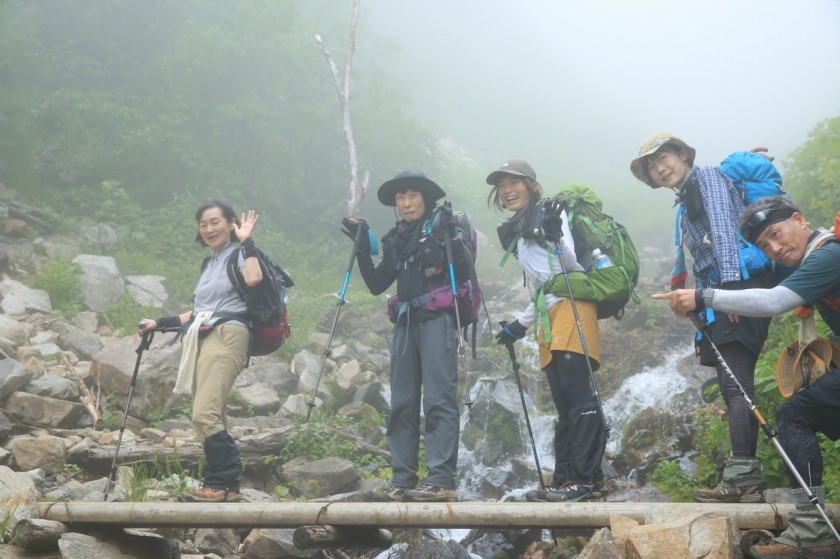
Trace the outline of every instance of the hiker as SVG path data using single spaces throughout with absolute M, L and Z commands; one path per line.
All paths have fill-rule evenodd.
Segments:
M 835 336 L 840 336 L 840 242 L 826 242 L 817 248 L 802 262 L 807 252 L 820 243 L 819 232 L 810 227 L 796 203 L 786 197 L 778 196 L 763 199 L 747 207 L 740 222 L 743 236 L 762 250 L 766 256 L 785 266 L 798 268 L 773 288 L 757 288 L 735 291 L 716 289 L 682 289 L 670 293 L 653 295 L 655 299 L 669 300 L 673 311 L 682 316 L 708 308 L 745 317 L 771 317 L 805 306 L 814 306 Z M 823 461 L 816 435 L 818 430 L 833 441 L 840 439 L 840 369 L 834 368 L 822 375 L 812 384 L 795 393 L 777 408 L 776 419 L 781 446 L 787 451 L 796 469 L 811 487 L 810 491 L 824 505 L 822 483 Z M 823 518 L 815 513 L 815 506 L 808 500 L 806 490 L 800 487 L 789 468 L 789 476 L 796 504 L 788 519 L 789 528 L 768 545 L 753 546 L 751 552 L 757 559 L 802 557 L 817 558 L 835 558 L 838 550 L 838 542 Z
M 591 383 L 590 372 L 574 313 L 575 304 L 592 369 L 599 368 L 599 344 L 596 303 L 592 301 L 574 300 L 545 293 L 550 325 L 550 344 L 541 333 L 538 337 L 540 365 L 545 372 L 558 416 L 554 442 L 555 466 L 552 481 L 547 488 L 526 492 L 526 500 L 533 501 L 571 502 L 600 496 L 606 492 L 601 471 L 601 463 L 606 443 L 603 422 Z M 488 196 L 488 205 L 499 211 L 507 210 L 515 214 L 499 227 L 506 246 L 518 236 L 515 252 L 527 280 L 534 289 L 538 289 L 556 273 L 582 269 L 577 260 L 574 242 L 565 210 L 550 207 L 544 220 L 540 215 L 546 206 L 541 199 L 542 191 L 533 168 L 524 160 L 510 160 L 487 176 L 486 182 L 493 187 Z M 502 328 L 496 337 L 499 345 L 509 345 L 523 338 L 534 321 L 534 301 L 512 321 L 501 323 Z M 534 236 L 533 231 L 540 228 L 544 232 Z M 555 247 L 562 252 L 562 263 Z
M 159 318 L 155 320 L 143 319 L 138 327 L 138 334 L 143 334 L 157 329 L 166 330 L 185 329 L 181 362 L 175 388 L 176 393 L 192 393 L 193 401 L 192 419 L 196 433 L 204 445 L 205 460 L 203 488 L 183 493 L 178 497 L 178 501 L 213 502 L 235 502 L 241 500 L 240 487 L 242 465 L 236 444 L 226 429 L 226 402 L 233 384 L 245 365 L 249 341 L 249 328 L 244 322 L 234 319 L 221 318 L 213 313 L 244 314 L 247 310 L 246 303 L 231 283 L 227 271 L 228 258 L 237 258 L 246 284 L 254 287 L 262 281 L 262 275 L 252 234 L 259 217 L 252 209 L 238 219 L 232 207 L 225 202 L 213 201 L 201 205 L 196 212 L 198 231 L 195 239 L 199 244 L 210 248 L 214 254 L 205 258 L 194 294 L 193 309 L 179 315 Z
M 755 274 L 745 280 L 740 267 L 738 226 L 744 207 L 741 195 L 732 180 L 717 167 L 694 165 L 696 151 L 681 140 L 667 133 L 657 133 L 644 141 L 630 167 L 634 176 L 652 188 L 666 187 L 676 193 L 678 204 L 684 204 L 684 211 L 678 219 L 683 245 L 687 246 L 694 261 L 693 270 L 696 286 L 728 290 L 769 286 L 773 274 Z M 721 480 L 715 488 L 695 492 L 693 500 L 700 503 L 764 502 L 762 472 L 756 453 L 758 434 L 758 422 L 743 399 L 736 385 L 718 362 L 705 333 L 694 346 L 702 366 L 715 366 L 720 390 L 726 404 L 732 454 L 726 462 Z M 706 322 L 706 331 L 750 397 L 754 398 L 754 369 L 768 333 L 770 318 L 752 317 L 733 320 L 725 313 L 715 312 L 700 317 Z M 677 284 L 675 270 L 672 287 L 683 287 L 684 274 Z
M 366 285 L 373 295 L 381 294 L 396 281 L 397 298 L 390 314 L 394 327 L 390 352 L 391 411 L 388 421 L 387 438 L 392 460 L 393 479 L 385 493 L 391 500 L 420 502 L 457 501 L 456 480 L 460 422 L 460 413 L 457 401 L 458 377 L 458 336 L 455 312 L 448 310 L 429 311 L 423 299 L 432 289 L 449 284 L 445 238 L 451 235 L 452 215 L 436 206 L 436 202 L 446 195 L 442 188 L 419 171 L 406 171 L 379 186 L 378 199 L 383 205 L 395 207 L 400 219 L 381 239 L 382 260 L 374 267 L 368 235 L 363 234 L 357 256 L 358 266 Z M 469 279 L 472 263 L 462 240 L 457 236 L 451 240 L 454 273 L 458 282 Z M 418 487 L 421 394 L 425 424 L 425 462 L 429 473 Z M 344 218 L 343 224 L 349 237 L 355 238 L 357 227 L 365 223 Z

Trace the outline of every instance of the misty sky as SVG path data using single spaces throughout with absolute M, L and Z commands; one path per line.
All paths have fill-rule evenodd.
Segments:
M 666 129 L 697 148 L 699 164 L 718 164 L 728 152 L 767 144 L 783 170 L 784 160 L 820 120 L 840 115 L 840 3 L 836 0 L 688 1 L 622 0 L 567 2 L 520 0 L 362 0 L 365 23 L 400 46 L 400 51 L 380 54 L 404 81 L 418 116 L 463 145 L 480 164 L 496 165 L 509 156 L 529 159 L 545 186 L 581 181 L 608 193 L 616 205 L 623 200 L 647 200 L 658 209 L 671 207 L 672 195 L 650 189 L 630 176 L 628 167 L 644 137 Z

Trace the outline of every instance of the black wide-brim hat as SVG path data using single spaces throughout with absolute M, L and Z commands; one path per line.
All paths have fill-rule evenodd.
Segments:
M 397 193 L 410 189 L 420 192 L 423 196 L 425 202 L 430 204 L 446 196 L 445 191 L 437 184 L 425 176 L 423 172 L 408 170 L 400 173 L 390 180 L 382 184 L 379 188 L 377 194 L 379 200 L 383 205 L 396 207 L 395 199 Z

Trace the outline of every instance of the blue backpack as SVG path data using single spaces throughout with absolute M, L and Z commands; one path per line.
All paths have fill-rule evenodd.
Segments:
M 772 162 L 765 156 L 747 151 L 732 152 L 720 165 L 719 169 L 731 179 L 740 192 L 745 206 L 769 196 L 788 195 L 782 186 L 782 177 Z M 754 245 L 742 237 L 739 232 L 739 258 L 742 278 L 746 279 L 763 274 L 772 269 L 773 263 Z M 677 261 L 672 272 L 671 289 L 684 287 L 687 274 L 680 233 L 680 221 L 685 207 L 683 203 L 677 212 L 675 244 L 677 248 Z

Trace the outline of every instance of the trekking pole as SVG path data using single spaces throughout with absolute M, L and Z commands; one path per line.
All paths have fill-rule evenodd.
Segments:
M 308 407 L 306 418 L 307 423 L 310 418 L 312 411 L 315 406 L 315 399 L 325 366 L 326 361 L 331 352 L 331 344 L 341 309 L 345 301 L 344 297 L 348 286 L 353 267 L 361 240 L 363 234 L 367 234 L 367 229 L 363 224 L 363 220 L 356 220 L 357 227 L 353 242 L 351 253 L 336 307 L 336 310 L 325 348 L 320 368 L 310 402 L 306 402 Z
M 451 237 L 454 235 L 454 229 L 450 229 L 445 235 L 445 247 L 449 270 L 451 289 L 452 289 L 458 335 L 458 352 L 460 355 L 464 371 L 465 403 L 470 413 L 472 404 L 471 393 L 467 368 L 465 344 L 462 331 L 458 303 L 458 297 L 454 269 Z M 448 201 L 443 205 L 450 215 L 452 215 L 451 205 Z
M 545 490 L 545 486 L 543 478 L 532 428 L 530 421 L 519 371 L 520 366 L 516 358 L 515 352 L 512 342 L 505 346 L 508 350 L 514 374 L 519 391 L 521 401 L 526 422 L 528 432 L 532 449 L 536 467 L 539 477 L 539 483 L 540 489 Z
M 136 350 L 137 356 L 136 362 L 129 388 L 125 410 L 120 429 L 117 442 L 114 456 L 109 475 L 108 482 L 104 491 L 103 499 L 106 503 L 111 484 L 115 479 L 117 460 L 127 420 L 129 408 L 138 373 L 142 355 L 145 350 L 149 348 L 154 336 L 154 331 L 150 331 L 143 334 L 139 345 Z
M 840 534 L 829 517 L 824 505 L 820 504 L 818 497 L 814 494 L 797 469 L 777 438 L 778 430 L 770 427 L 726 362 L 706 330 L 700 323 L 695 313 L 689 313 L 689 317 L 699 331 L 705 335 L 719 363 L 736 386 L 767 437 L 772 443 L 793 476 L 805 492 L 809 501 L 819 512 L 836 538 L 840 541 Z
M 607 423 L 598 391 L 595 376 L 590 362 L 588 350 L 583 332 L 575 299 L 572 293 L 571 285 L 563 258 L 563 253 L 558 242 L 555 242 L 554 254 L 558 255 L 562 274 L 565 281 L 575 320 L 590 378 L 591 386 L 595 400 L 597 404 L 600 416 L 602 420 L 605 435 L 608 439 L 610 428 Z

